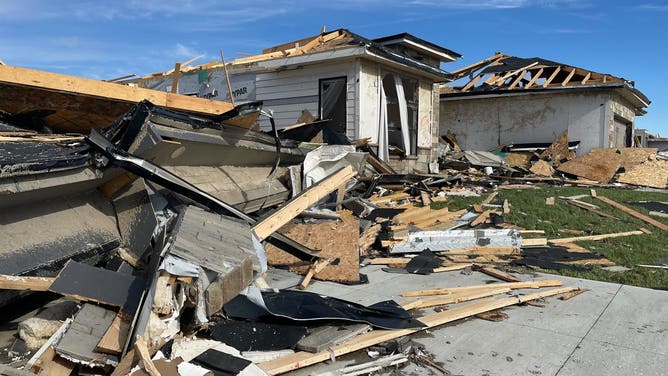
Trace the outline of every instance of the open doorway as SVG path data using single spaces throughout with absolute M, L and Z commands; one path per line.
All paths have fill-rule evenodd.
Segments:
M 338 138 L 343 137 L 345 140 L 347 122 L 346 101 L 347 81 L 346 77 L 338 77 L 334 78 L 321 79 L 319 82 L 319 103 L 320 119 L 330 119 L 327 128 L 335 135 L 328 135 Z M 332 143 L 332 141 L 325 140 L 325 142 Z

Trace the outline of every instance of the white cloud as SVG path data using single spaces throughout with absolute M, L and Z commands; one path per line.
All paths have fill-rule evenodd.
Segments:
M 637 9 L 653 11 L 668 11 L 668 5 L 662 4 L 643 4 L 638 6 L 637 5 Z

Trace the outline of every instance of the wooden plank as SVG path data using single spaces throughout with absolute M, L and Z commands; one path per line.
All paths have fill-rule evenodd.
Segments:
M 563 238 L 553 239 L 549 239 L 548 242 L 552 244 L 556 244 L 569 243 L 579 241 L 593 241 L 606 239 L 611 238 L 622 237 L 636 235 L 641 235 L 646 233 L 640 230 L 636 230 L 634 231 L 625 232 L 606 234 L 594 235 L 577 237 Z
M 668 230 L 668 225 L 662 223 L 656 220 L 642 214 L 630 208 L 611 199 L 604 196 L 596 195 L 595 198 L 612 206 L 634 217 L 665 231 Z
M 509 214 L 510 212 L 510 205 L 507 199 L 504 199 L 502 206 L 503 210 L 503 214 Z
M 561 86 L 566 86 L 570 81 L 576 72 L 576 69 L 572 67 L 570 72 L 565 79 L 561 84 Z
M 491 217 L 489 216 L 493 213 L 498 213 L 494 210 L 487 210 L 482 213 L 475 219 L 469 224 L 472 228 L 479 225 L 483 223 Z
M 541 76 L 544 71 L 544 68 L 540 68 L 537 73 L 533 74 L 531 79 L 528 84 L 523 87 L 526 89 L 532 87 Z
M 135 341 L 135 349 L 142 363 L 144 368 L 150 376 L 161 376 L 160 372 L 155 366 L 151 359 L 147 345 L 145 341 L 142 337 L 138 335 Z
M 572 298 L 585 292 L 589 291 L 589 289 L 585 288 L 579 288 L 575 290 L 567 293 L 559 297 L 560 300 L 568 300 Z
M 362 349 L 370 346 L 441 325 L 477 314 L 529 301 L 572 291 L 572 286 L 544 291 L 523 296 L 499 299 L 490 299 L 464 305 L 445 311 L 425 316 L 420 319 L 428 327 L 417 329 L 391 330 L 375 330 L 355 337 L 345 342 L 331 347 L 327 350 L 314 354 L 303 352 L 298 352 L 272 361 L 260 363 L 259 366 L 270 375 L 277 375 L 324 361 L 336 357 Z
M 514 79 L 509 87 L 509 89 L 514 89 L 524 77 L 526 75 L 527 71 L 528 70 L 524 70 Z
M 531 246 L 543 246 L 547 244 L 547 238 L 523 238 L 522 241 L 522 247 Z
M 587 73 L 583 79 L 580 83 L 581 85 L 585 85 L 590 78 L 591 78 L 592 72 L 587 72 Z
M 575 206 L 593 213 L 598 215 L 602 217 L 618 220 L 618 218 L 614 216 L 607 213 L 601 211 L 597 208 L 593 208 L 592 206 L 596 206 L 578 200 L 566 199 L 564 197 L 564 201 L 569 204 Z
M 486 266 L 477 270 L 483 273 L 502 280 L 508 282 L 522 282 L 519 278 L 513 275 L 497 269 L 490 266 Z
M 499 288 L 499 289 L 480 291 L 469 292 L 457 294 L 452 294 L 444 296 L 440 296 L 435 298 L 424 298 L 401 304 L 403 308 L 407 305 L 413 309 L 418 309 L 431 307 L 448 304 L 454 304 L 496 295 L 507 293 L 512 290 L 509 288 Z
M 460 270 L 472 267 L 474 265 L 469 263 L 470 264 L 465 264 L 449 265 L 441 267 L 435 268 L 434 268 L 432 272 L 435 273 L 446 272 Z
M 344 182 L 355 176 L 356 174 L 351 166 L 347 166 L 310 187 L 288 202 L 275 212 L 254 226 L 252 230 L 261 242 L 299 214 L 313 205 L 321 199 L 336 189 Z
M 75 366 L 74 363 L 58 356 L 53 348 L 54 347 L 49 347 L 35 363 L 32 369 L 33 371 L 42 376 L 69 376 L 72 372 Z
M 112 323 L 96 346 L 96 351 L 111 354 L 118 354 L 122 353 L 125 344 L 131 328 L 131 323 L 129 317 L 119 313 L 114 319 Z
M 112 376 L 124 376 L 129 375 L 131 370 L 137 362 L 138 358 L 137 353 L 134 348 L 128 351 L 115 368 L 111 375 Z
M 558 66 L 545 82 L 543 85 L 544 88 L 549 86 L 554 79 L 560 71 L 561 70 L 561 66 Z
M 380 257 L 372 259 L 368 262 L 372 265 L 380 265 L 401 264 L 407 264 L 411 259 L 412 258 L 400 257 Z
M 403 297 L 423 296 L 440 295 L 445 295 L 457 293 L 503 288 L 517 289 L 562 286 L 563 282 L 559 280 L 542 280 L 540 281 L 510 282 L 506 283 L 499 283 L 482 285 L 478 285 L 459 287 L 444 288 L 427 290 L 411 291 L 402 293 Z
M 530 64 L 507 73 L 501 77 L 495 80 L 490 84 L 492 85 L 501 85 L 509 78 L 522 71 L 530 68 L 534 66 L 538 65 L 538 62 L 534 62 Z
M 93 97 L 125 102 L 136 103 L 146 99 L 156 105 L 170 108 L 175 110 L 193 112 L 212 115 L 222 114 L 234 108 L 230 103 L 141 88 L 84 78 L 18 67 L 3 65 L 0 69 L 0 83 L 15 85 L 76 95 Z
M 440 212 L 447 213 L 449 209 L 445 208 L 436 210 L 432 210 L 431 208 L 427 206 L 428 207 L 412 208 L 407 210 L 401 213 L 396 215 L 393 219 L 393 223 L 397 224 L 404 223 L 408 223 L 408 221 L 414 218 L 417 218 L 421 216 L 428 215 L 433 212 Z
M 467 91 L 477 83 L 484 75 L 483 73 L 480 73 L 466 84 L 461 90 L 462 92 Z
M 42 277 L 14 276 L 10 275 L 0 275 L 0 289 L 9 290 L 38 291 L 47 291 L 55 279 L 56 278 Z
M 394 194 L 386 195 L 387 196 L 374 197 L 369 200 L 370 201 L 374 203 L 380 203 L 399 200 L 410 198 L 412 196 L 408 193 L 404 192 L 399 192 Z
M 481 204 L 487 204 L 491 203 L 494 198 L 498 195 L 498 191 L 494 191 L 481 202 Z

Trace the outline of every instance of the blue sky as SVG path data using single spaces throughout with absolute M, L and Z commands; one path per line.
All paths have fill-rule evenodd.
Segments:
M 132 73 L 140 75 L 171 69 L 176 61 L 184 61 L 201 54 L 205 55 L 197 64 L 219 59 L 219 49 L 223 49 L 228 60 L 242 56 L 238 53 L 259 53 L 262 48 L 317 34 L 324 24 L 330 30 L 345 28 L 369 38 L 407 32 L 460 53 L 464 58 L 443 68 L 452 70 L 490 56 L 496 51 L 523 57 L 537 56 L 632 80 L 652 101 L 648 114 L 638 119 L 635 126 L 668 136 L 668 54 L 668 0 L 631 1 L 573 0 L 343 0 L 336 1 L 296 0 L 289 1 L 240 0 L 122 0 L 112 1 L 0 0 L 0 59 L 7 64 L 100 79 L 107 79 Z

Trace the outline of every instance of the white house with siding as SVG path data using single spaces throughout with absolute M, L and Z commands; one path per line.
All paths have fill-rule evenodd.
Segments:
M 331 119 L 328 128 L 353 140 L 367 137 L 378 152 L 379 157 L 400 171 L 427 170 L 427 164 L 436 158 L 438 130 L 439 91 L 437 83 L 449 82 L 451 75 L 440 68 L 442 63 L 453 62 L 462 55 L 406 33 L 370 40 L 343 29 L 265 49 L 262 54 L 237 59 L 227 64 L 234 104 L 262 100 L 264 108 L 272 111 L 278 128 L 296 124 L 305 109 L 319 119 Z M 226 101 L 230 100 L 223 64 L 211 63 L 185 69 L 178 73 L 176 92 Z M 171 91 L 174 80 L 172 72 L 138 79 L 139 86 Z M 262 123 L 263 129 L 269 123 Z

